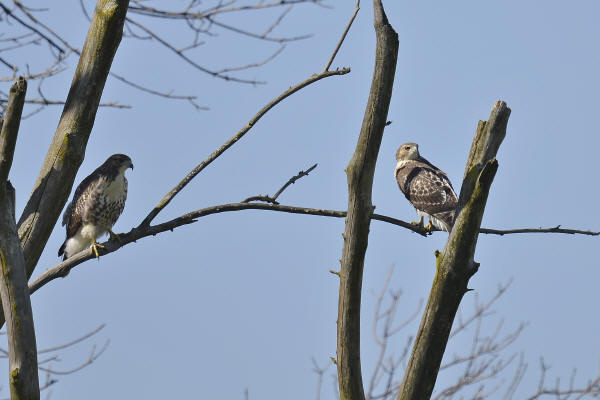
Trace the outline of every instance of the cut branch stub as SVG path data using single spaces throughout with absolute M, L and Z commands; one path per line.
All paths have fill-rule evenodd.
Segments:
M 479 122 L 468 159 L 461 189 L 455 223 L 443 252 L 436 252 L 436 274 L 427 304 L 398 396 L 398 400 L 421 399 L 429 399 L 432 393 L 454 319 L 470 278 L 477 270 L 479 264 L 474 261 L 474 255 L 483 215 L 490 188 L 498 166 L 496 154 L 505 135 L 510 110 L 503 101 L 498 101 L 494 104 L 488 122 Z
M 15 83 L 11 86 L 9 96 L 8 104 L 6 109 L 5 120 L 0 125 L 1 129 L 0 138 L 0 184 L 2 187 L 0 190 L 4 190 L 2 185 L 7 181 L 13 158 L 23 108 L 24 104 L 27 87 L 27 81 L 20 76 Z

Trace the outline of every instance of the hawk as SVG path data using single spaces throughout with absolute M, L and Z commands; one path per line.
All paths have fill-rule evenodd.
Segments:
M 103 246 L 97 243 L 98 238 L 108 232 L 111 237 L 116 236 L 111 230 L 124 208 L 127 192 L 127 180 L 124 175 L 126 170 L 134 167 L 129 156 L 122 154 L 114 154 L 82 181 L 76 189 L 72 200 L 68 205 L 63 215 L 62 225 L 66 227 L 66 239 L 58 251 L 59 256 L 63 255 L 63 261 L 91 245 L 91 252 L 98 258 L 98 248 Z
M 433 226 L 450 233 L 454 222 L 454 216 L 458 201 L 456 194 L 446 174 L 419 154 L 418 145 L 414 143 L 405 143 L 397 150 L 396 157 L 397 162 L 394 173 L 399 187 L 407 199 L 415 208 L 420 218 L 419 222 L 412 222 L 423 227 L 423 218 L 428 216 L 429 222 L 424 228 L 431 231 Z

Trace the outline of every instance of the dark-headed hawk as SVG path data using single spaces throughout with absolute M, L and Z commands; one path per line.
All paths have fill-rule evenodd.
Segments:
M 126 170 L 134 167 L 129 156 L 121 154 L 113 154 L 105 162 L 82 181 L 76 189 L 73 199 L 68 205 L 63 215 L 62 225 L 66 227 L 66 239 L 58 251 L 59 256 L 64 254 L 63 261 L 91 245 L 91 251 L 98 258 L 98 247 L 102 247 L 97 242 L 98 238 L 108 232 L 112 237 L 114 234 L 111 229 L 123 211 L 127 194 L 127 180 L 124 175 Z
M 396 157 L 397 162 L 395 170 L 395 177 L 400 188 L 404 195 L 415 208 L 420 220 L 417 224 L 423 226 L 423 218 L 428 216 L 429 222 L 424 229 L 431 230 L 433 226 L 448 232 L 452 229 L 455 211 L 458 201 L 457 197 L 446 174 L 424 158 L 420 156 L 417 143 L 405 143 L 397 150 Z

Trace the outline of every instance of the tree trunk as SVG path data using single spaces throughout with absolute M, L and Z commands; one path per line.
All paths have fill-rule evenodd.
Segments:
M 4 317 L 7 322 L 7 331 L 9 362 L 9 383 L 12 400 L 39 400 L 39 384 L 35 333 L 24 259 L 16 228 L 14 203 L 15 195 L 14 189 L 7 179 L 11 166 L 22 113 L 27 85 L 23 78 L 19 78 L 11 88 L 6 114 L 6 120 L 3 122 L 0 137 L 0 296 L 4 311 Z
M 360 313 L 362 278 L 365 254 L 368 242 L 369 227 L 374 208 L 371 202 L 372 182 L 378 154 L 385 126 L 391 97 L 398 50 L 398 36 L 388 22 L 380 0 L 374 0 L 374 25 L 377 39 L 375 65 L 371 89 L 356 149 L 346 169 L 349 195 L 340 274 L 340 287 L 338 309 L 337 338 L 337 366 L 340 397 L 344 400 L 364 399 L 360 360 Z

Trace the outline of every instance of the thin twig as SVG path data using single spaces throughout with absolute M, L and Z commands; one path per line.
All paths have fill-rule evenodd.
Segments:
M 310 172 L 316 168 L 318 164 L 315 164 L 309 168 L 305 171 L 301 171 L 296 175 L 292 177 L 278 190 L 274 196 L 262 195 L 255 196 L 249 197 L 242 201 L 242 203 L 247 203 L 253 201 L 262 201 L 273 204 L 280 204 L 276 200 L 283 191 L 289 186 L 294 183 L 299 179 L 305 176 L 309 175 Z
M 100 325 L 100 326 L 93 330 L 78 338 L 66 343 L 53 347 L 45 349 L 38 350 L 38 354 L 46 353 L 61 350 L 70 347 L 87 339 L 96 334 L 106 327 L 105 323 Z
M 37 34 L 53 47 L 59 51 L 59 53 L 64 53 L 64 49 L 57 45 L 54 41 L 34 27 L 30 25 L 18 17 L 9 9 L 2 3 L 0 1 L 0 7 L 7 15 L 11 17 L 20 24 L 28 29 L 33 32 Z
M 189 95 L 178 95 L 171 93 L 163 92 L 152 89 L 146 87 L 133 82 L 130 80 L 120 75 L 113 72 L 109 72 L 111 76 L 132 87 L 145 92 L 158 96 L 171 99 L 186 100 L 190 102 L 197 110 L 208 110 L 208 107 L 198 105 L 195 101 L 197 97 Z
M 265 83 L 261 81 L 244 79 L 238 78 L 228 75 L 221 74 L 215 71 L 210 70 L 200 65 L 188 57 L 181 51 L 176 48 L 171 44 L 145 26 L 129 18 L 126 19 L 126 20 L 151 36 L 161 44 L 173 52 L 183 60 L 197 69 L 214 77 L 220 78 L 229 81 L 241 83 L 256 84 L 260 84 Z
M 356 3 L 355 9 L 341 37 L 336 46 L 336 47 L 331 55 L 329 60 L 324 70 L 327 71 L 330 67 L 334 60 L 352 24 L 360 8 L 360 0 L 357 0 Z

